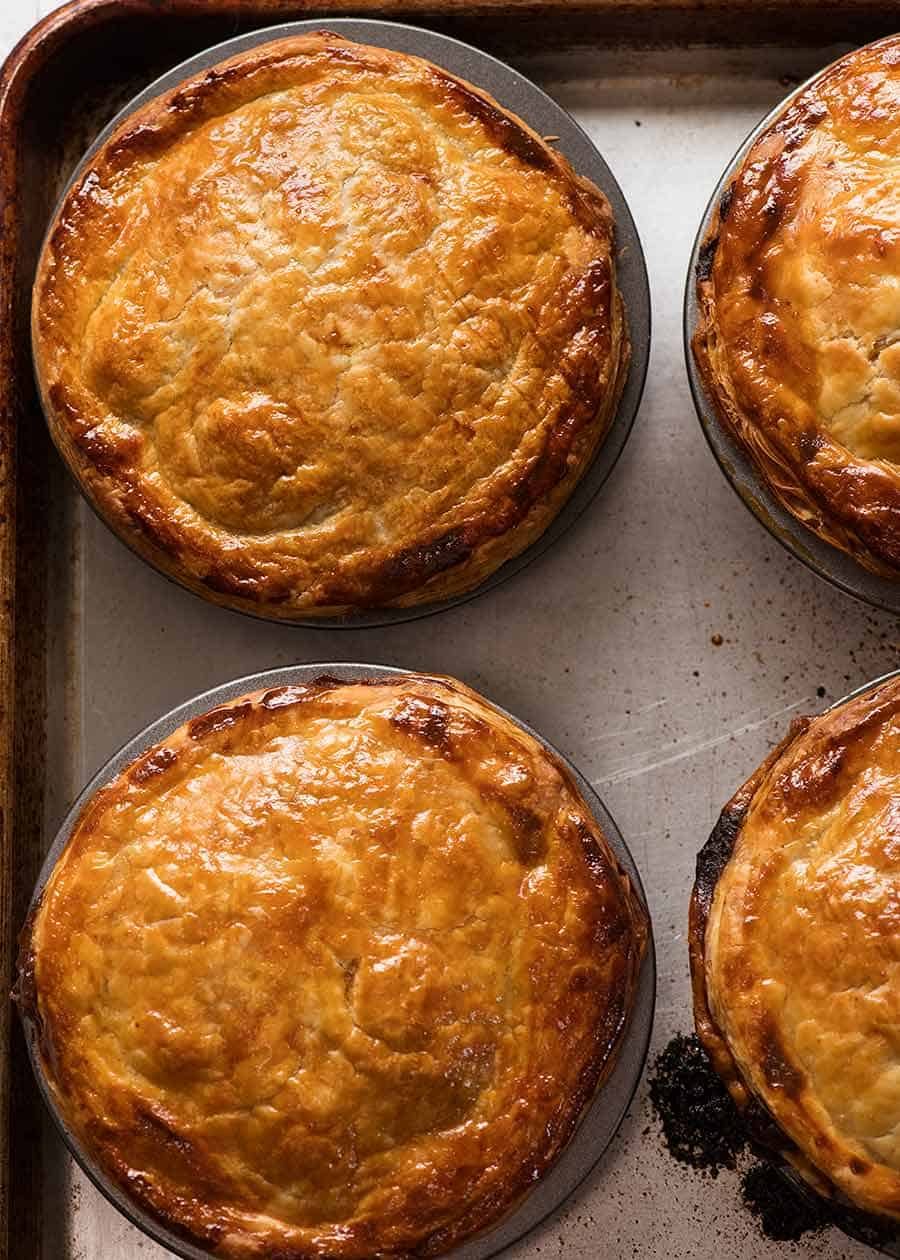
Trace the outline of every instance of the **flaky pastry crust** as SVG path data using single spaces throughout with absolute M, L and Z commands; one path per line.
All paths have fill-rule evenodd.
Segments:
M 754 142 L 722 198 L 701 251 L 697 283 L 700 317 L 692 348 L 706 389 L 723 420 L 751 455 L 769 487 L 784 506 L 815 533 L 881 575 L 896 577 L 900 569 L 900 133 L 895 123 L 900 107 L 900 37 L 894 36 L 846 55 L 797 95 Z
M 900 1219 L 900 1053 L 896 1034 L 900 1013 L 900 680 L 892 680 L 814 719 L 801 719 L 728 806 L 699 858 L 691 910 L 690 938 L 696 1028 L 714 1064 L 759 1140 L 777 1149 L 820 1193 L 840 1196 L 865 1212 Z
M 286 619 L 352 609 L 431 602 L 469 590 L 541 535 L 583 474 L 615 410 L 628 365 L 628 343 L 615 273 L 613 219 L 606 198 L 521 121 L 476 88 L 418 57 L 356 44 L 325 32 L 275 41 L 224 62 L 131 115 L 95 156 L 55 217 L 38 267 L 33 304 L 33 342 L 42 396 L 53 436 L 89 499 L 120 536 L 161 570 L 217 602 Z
M 24 940 L 19 999 L 37 1028 L 43 1071 L 63 1119 L 95 1163 L 152 1215 L 223 1257 L 275 1257 L 284 1260 L 437 1254 L 492 1224 L 514 1206 L 558 1155 L 614 1061 L 630 1010 L 648 929 L 644 910 L 566 771 L 532 738 L 460 683 L 415 675 L 357 685 L 329 679 L 247 695 L 187 723 L 128 767 L 86 805 L 43 893 Z

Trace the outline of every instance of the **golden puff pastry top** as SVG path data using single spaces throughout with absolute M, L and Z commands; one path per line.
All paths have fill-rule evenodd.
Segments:
M 586 806 L 560 766 L 538 743 L 466 688 L 447 679 L 408 676 L 368 685 L 328 680 L 252 694 L 192 720 L 126 770 L 86 806 L 42 896 L 25 945 L 21 1000 L 37 1023 L 43 1068 L 59 1109 L 90 1158 L 152 1214 L 225 1257 L 355 1257 L 439 1253 L 506 1213 L 555 1158 L 613 1061 L 629 1012 L 647 932 L 646 916 Z
M 351 608 L 430 601 L 470 588 L 542 533 L 588 464 L 618 399 L 629 352 L 615 279 L 612 218 L 606 199 L 521 122 L 477 89 L 421 59 L 320 33 L 273 42 L 237 56 L 158 98 L 122 123 L 72 189 L 53 223 L 38 269 L 33 306 L 34 347 L 41 389 L 54 437 L 91 500 L 123 538 L 165 572 L 219 601 L 285 618 Z
M 698 1030 L 738 1101 L 754 1118 L 777 1123 L 783 1152 L 818 1189 L 837 1189 L 861 1209 L 900 1218 L 900 717 L 900 681 L 894 680 L 817 718 L 802 721 L 729 806 L 700 861 L 693 909 L 694 971 Z
M 701 369 L 719 408 L 761 467 L 776 494 L 792 512 L 823 537 L 855 555 L 865 566 L 893 576 L 900 566 L 900 129 L 900 37 L 893 37 L 848 54 L 797 95 L 779 117 L 753 144 L 722 200 L 701 256 L 699 287 L 702 320 L 693 344 Z

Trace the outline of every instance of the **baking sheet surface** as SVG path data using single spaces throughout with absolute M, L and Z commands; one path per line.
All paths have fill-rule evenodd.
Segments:
M 686 265 L 696 227 L 711 189 L 740 140 L 790 86 L 845 49 L 702 51 L 636 54 L 599 50 L 516 61 L 574 115 L 598 144 L 629 200 L 646 252 L 653 298 L 654 340 L 645 399 L 626 452 L 599 498 L 559 545 L 502 588 L 431 620 L 369 631 L 304 630 L 260 623 L 206 605 L 151 573 L 80 506 L 73 585 L 55 590 L 63 633 L 52 661 L 55 789 L 48 803 L 48 836 L 77 787 L 141 726 L 190 695 L 234 676 L 298 661 L 357 659 L 456 674 L 538 729 L 573 760 L 605 799 L 641 869 L 655 923 L 660 978 L 654 1048 L 690 1026 L 685 922 L 695 854 L 724 802 L 796 714 L 816 710 L 899 663 L 900 631 L 896 617 L 872 611 L 829 587 L 784 552 L 737 500 L 709 453 L 691 404 L 681 349 L 681 307 Z M 644 1086 L 599 1169 L 559 1213 L 506 1254 L 519 1260 L 659 1257 L 669 1260 L 782 1257 L 864 1257 L 873 1253 L 833 1232 L 788 1245 L 766 1241 L 739 1202 L 738 1179 L 727 1173 L 709 1180 L 670 1161 L 659 1138 Z M 167 1254 L 136 1232 L 58 1156 L 48 1162 L 48 1260 L 161 1260 Z M 8 35 L 9 19 L 4 7 L 0 36 Z

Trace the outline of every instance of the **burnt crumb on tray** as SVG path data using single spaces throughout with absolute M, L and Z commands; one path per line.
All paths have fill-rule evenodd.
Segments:
M 792 1241 L 842 1222 L 829 1205 L 796 1187 L 775 1164 L 757 1157 L 758 1152 L 726 1088 L 711 1065 L 696 1034 L 674 1036 L 656 1058 L 651 1068 L 649 1088 L 651 1102 L 661 1127 L 665 1146 L 674 1159 L 714 1178 L 724 1170 L 740 1173 L 740 1196 L 764 1236 L 776 1241 Z
M 662 1127 L 664 1140 L 670 1154 L 678 1161 L 716 1177 L 722 1168 L 736 1169 L 738 1156 L 745 1150 L 748 1138 L 729 1094 L 711 1067 L 698 1036 L 675 1035 L 656 1059 L 651 1070 L 650 1099 Z
M 758 1162 L 745 1170 L 741 1178 L 741 1195 L 744 1204 L 755 1218 L 764 1235 L 772 1240 L 785 1241 L 796 1241 L 806 1234 L 819 1232 L 832 1223 L 831 1214 L 826 1205 L 819 1206 L 806 1195 L 795 1189 L 776 1166 L 765 1162 Z
M 850 1236 L 890 1255 L 900 1254 L 898 1232 L 888 1223 L 880 1224 L 877 1219 L 836 1202 L 829 1203 L 818 1197 L 812 1189 L 804 1188 L 799 1179 L 791 1180 L 774 1164 L 762 1160 L 745 1169 L 741 1178 L 741 1193 L 744 1204 L 755 1218 L 765 1236 L 773 1240 L 795 1242 L 810 1233 L 818 1233 L 830 1226 L 835 1226 Z

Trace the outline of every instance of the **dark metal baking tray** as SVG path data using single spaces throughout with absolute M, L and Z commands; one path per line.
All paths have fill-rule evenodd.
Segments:
M 584 1113 L 575 1132 L 557 1161 L 503 1221 L 452 1251 L 455 1260 L 485 1260 L 514 1243 L 560 1206 L 595 1167 L 615 1134 L 631 1102 L 642 1073 L 651 1034 L 656 987 L 654 946 L 651 928 L 632 1009 L 612 1072 Z M 260 673 L 223 684 L 181 704 L 140 732 L 114 755 L 83 790 L 67 814 L 49 850 L 32 896 L 30 910 L 35 910 L 42 891 L 81 814 L 91 797 L 120 773 L 127 765 L 189 720 L 249 692 L 311 682 L 324 674 L 346 681 L 394 678 L 409 672 L 376 664 L 304 664 Z M 88 1177 L 131 1222 L 183 1260 L 208 1260 L 209 1252 L 174 1235 L 130 1198 L 98 1168 L 60 1115 L 44 1076 L 37 1023 L 30 1015 L 22 1015 L 29 1055 L 42 1096 L 67 1146 Z M 503 710 L 499 710 L 534 737 L 569 772 L 644 905 L 646 900 L 638 869 L 616 825 L 592 786 L 564 756 L 531 728 Z
M 60 202 L 89 167 L 96 152 L 129 115 L 166 91 L 223 60 L 273 40 L 326 28 L 353 40 L 425 57 L 491 93 L 501 104 L 525 120 L 539 135 L 559 137 L 552 143 L 572 164 L 576 172 L 591 179 L 607 196 L 615 216 L 617 277 L 625 308 L 631 343 L 631 365 L 617 409 L 592 461 L 558 514 L 538 539 L 471 590 L 445 600 L 413 607 L 364 609 L 332 617 L 300 616 L 282 620 L 312 628 L 365 628 L 415 620 L 459 605 L 502 584 L 547 550 L 579 518 L 606 482 L 623 450 L 640 405 L 650 353 L 650 293 L 642 246 L 630 211 L 615 178 L 598 150 L 577 122 L 537 86 L 504 62 L 470 45 L 443 34 L 395 22 L 341 17 L 285 23 L 236 36 L 189 58 L 145 87 L 101 130 L 76 167 L 61 194 Z
M 775 539 L 806 566 L 841 590 L 869 604 L 893 613 L 900 613 L 900 582 L 868 571 L 851 556 L 827 542 L 805 526 L 783 506 L 769 487 L 752 458 L 721 417 L 703 382 L 692 349 L 692 341 L 699 325 L 700 313 L 697 295 L 697 278 L 701 250 L 708 234 L 719 203 L 737 174 L 743 159 L 756 140 L 782 113 L 789 103 L 827 70 L 826 66 L 787 95 L 783 101 L 766 115 L 740 146 L 714 189 L 699 227 L 689 264 L 684 301 L 684 341 L 687 370 L 696 409 L 706 439 L 722 471 L 739 497 Z

